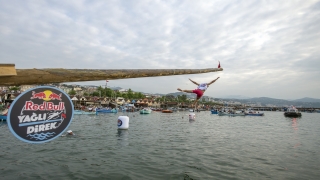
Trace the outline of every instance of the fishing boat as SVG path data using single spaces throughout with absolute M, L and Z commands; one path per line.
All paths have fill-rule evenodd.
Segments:
M 288 107 L 286 113 L 285 111 L 284 116 L 289 117 L 301 117 L 301 112 L 297 111 L 299 110 L 297 109 L 293 106 L 289 106 L 291 107 Z
M 116 113 L 119 111 L 116 109 L 111 109 L 101 108 L 97 108 L 96 111 L 98 113 Z
M 153 111 L 149 108 L 144 108 L 140 110 L 140 114 L 149 114 Z
M 162 113 L 173 113 L 173 111 L 168 109 L 164 110 L 162 110 Z
M 98 113 L 94 111 L 86 111 L 78 110 L 74 110 L 74 114 L 79 115 L 85 114 L 88 115 L 95 115 Z
M 255 111 L 254 111 L 250 109 L 249 110 L 244 112 L 246 114 L 244 115 L 251 116 L 264 116 L 264 113 L 263 112 Z

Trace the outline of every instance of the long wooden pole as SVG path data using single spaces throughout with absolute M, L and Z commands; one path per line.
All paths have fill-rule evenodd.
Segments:
M 84 81 L 109 80 L 119 79 L 136 78 L 146 77 L 165 76 L 177 75 L 192 74 L 206 73 L 219 71 L 223 71 L 223 68 L 194 69 L 109 69 L 105 70 L 97 69 L 62 69 L 56 68 L 58 69 L 16 69 L 16 75 L 0 76 L 0 85 L 12 86 L 27 85 L 46 84 L 51 83 L 74 82 Z

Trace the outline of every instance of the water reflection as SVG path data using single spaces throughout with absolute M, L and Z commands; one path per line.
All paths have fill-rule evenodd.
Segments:
M 120 139 L 127 138 L 128 134 L 129 134 L 128 130 L 122 129 L 124 130 L 118 129 L 117 133 L 117 137 L 121 137 L 117 139 Z
M 0 120 L 0 126 L 4 125 L 5 124 L 6 126 L 7 122 L 3 120 Z
M 294 118 L 292 120 L 292 126 L 295 131 L 299 130 L 298 129 L 298 125 L 297 120 L 298 119 Z
M 297 118 L 292 118 L 292 123 L 291 125 L 294 131 L 294 140 L 299 142 L 295 143 L 294 148 L 296 148 L 300 146 L 301 144 L 299 140 L 298 133 L 298 122 Z
M 117 140 L 118 144 L 118 145 L 123 146 L 128 146 L 129 144 L 128 137 L 129 139 L 129 134 L 128 130 L 124 130 L 118 129 L 117 134 L 116 136 L 118 141 Z

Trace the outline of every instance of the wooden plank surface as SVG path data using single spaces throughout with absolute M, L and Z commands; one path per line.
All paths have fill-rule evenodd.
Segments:
M 223 68 L 194 69 L 99 69 L 63 69 L 57 68 L 55 69 L 16 69 L 17 75 L 15 76 L 0 76 L 0 85 L 12 86 L 25 85 L 47 84 L 50 83 L 75 82 L 84 81 L 111 80 L 118 79 L 139 78 L 144 77 L 167 76 L 178 75 L 207 73 L 212 72 L 223 71 Z

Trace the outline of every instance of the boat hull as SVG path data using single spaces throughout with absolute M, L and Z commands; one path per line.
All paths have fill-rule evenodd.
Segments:
M 114 109 L 99 109 L 95 111 L 98 113 L 117 113 L 118 111 Z
M 264 113 L 245 113 L 246 116 L 264 116 Z
M 243 113 L 230 113 L 218 112 L 218 115 L 221 116 L 245 116 L 245 114 Z

